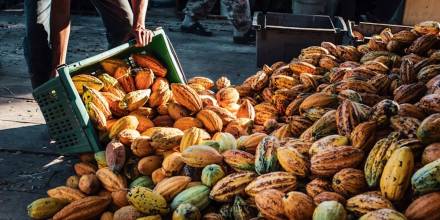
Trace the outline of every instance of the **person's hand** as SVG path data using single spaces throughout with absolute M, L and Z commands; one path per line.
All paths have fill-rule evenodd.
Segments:
M 153 33 L 151 30 L 145 28 L 145 27 L 141 25 L 137 25 L 135 26 L 134 26 L 131 32 L 132 37 L 134 37 L 136 41 L 136 46 L 138 46 L 139 47 L 148 45 L 152 40 L 154 34 Z

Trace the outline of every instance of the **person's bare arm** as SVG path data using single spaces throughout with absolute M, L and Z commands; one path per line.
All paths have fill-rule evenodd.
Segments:
M 66 62 L 66 58 L 68 43 L 70 32 L 70 0 L 54 0 L 51 4 L 50 27 L 50 34 L 52 50 L 52 74 L 54 77 L 56 73 L 55 71 L 56 67 Z
M 144 46 L 152 41 L 153 34 L 150 30 L 146 29 L 145 30 L 145 25 L 146 13 L 148 5 L 149 0 L 131 0 L 132 5 L 133 9 L 134 18 L 132 30 L 132 34 L 133 34 L 136 40 L 138 46 Z

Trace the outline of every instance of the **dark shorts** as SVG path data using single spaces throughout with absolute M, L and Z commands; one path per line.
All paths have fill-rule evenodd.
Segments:
M 52 58 L 49 40 L 50 32 L 50 20 L 51 0 L 24 0 L 25 21 L 26 29 L 25 37 L 23 42 L 24 52 L 33 88 L 37 87 L 50 79 L 51 63 Z M 106 30 L 107 40 L 110 48 L 114 47 L 122 43 L 127 35 L 130 31 L 133 23 L 133 15 L 129 0 L 91 0 L 101 17 Z

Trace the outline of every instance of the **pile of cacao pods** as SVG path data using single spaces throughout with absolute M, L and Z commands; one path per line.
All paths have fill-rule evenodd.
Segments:
M 302 49 L 301 55 L 288 63 L 278 62 L 259 71 L 237 86 L 232 86 L 225 76 L 215 82 L 205 77 L 193 77 L 187 84 L 169 83 L 166 79 L 167 69 L 157 60 L 150 56 L 137 54 L 131 55 L 138 68 L 130 68 L 123 60 L 111 59 L 101 62 L 104 74 L 95 76 L 84 74 L 74 76 L 73 80 L 106 149 L 100 152 L 80 155 L 80 161 L 74 165 L 75 175 L 68 178 L 66 185 L 47 190 L 48 197 L 36 200 L 28 206 L 29 217 L 36 219 L 99 219 L 103 220 L 190 219 L 289 219 L 294 220 L 397 219 L 440 219 L 440 26 L 438 22 L 429 21 L 415 25 L 413 29 L 393 33 L 387 28 L 363 45 L 357 47 L 333 44 L 328 42 Z

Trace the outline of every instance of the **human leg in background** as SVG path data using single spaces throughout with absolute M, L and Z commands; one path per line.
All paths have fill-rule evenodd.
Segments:
M 206 17 L 213 8 L 215 4 L 216 0 L 189 0 L 186 5 L 184 9 L 185 17 L 182 23 L 181 28 L 182 32 L 186 32 L 204 36 L 212 36 L 212 32 L 208 31 L 199 23 L 199 19 Z
M 91 0 L 92 3 L 96 8 L 101 17 L 107 32 L 106 35 L 107 35 L 108 47 L 111 48 L 115 47 L 123 43 L 127 40 L 127 36 L 130 34 L 133 23 L 133 13 L 130 5 L 128 0 Z
M 50 41 L 52 53 L 52 64 L 51 77 L 55 77 L 57 74 L 56 70 L 59 65 L 65 64 L 67 55 L 68 44 L 70 33 L 70 0 L 65 0 L 61 1 L 51 1 L 50 28 Z
M 31 79 L 32 87 L 35 88 L 47 81 L 51 78 L 51 51 L 49 43 L 50 33 L 50 22 L 51 0 L 24 0 L 25 23 L 26 27 L 25 37 L 23 41 L 24 53 Z
M 227 8 L 228 12 L 228 18 L 231 22 L 233 26 L 233 39 L 235 43 L 244 44 L 251 43 L 255 41 L 255 35 L 251 29 L 252 22 L 251 15 L 249 0 L 222 0 Z

